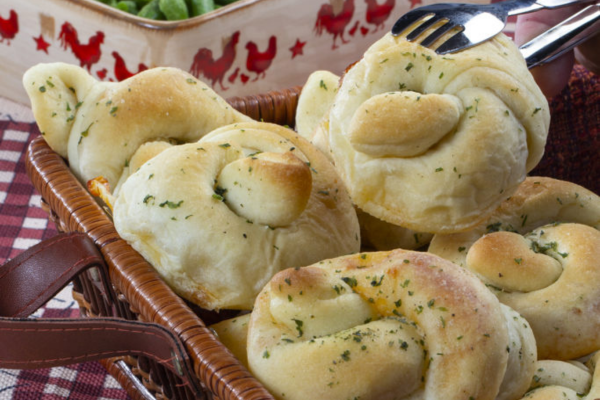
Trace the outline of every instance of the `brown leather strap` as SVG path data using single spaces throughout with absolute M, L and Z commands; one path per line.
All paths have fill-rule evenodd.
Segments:
M 107 285 L 108 280 L 103 258 L 93 242 L 84 233 L 60 234 L 36 245 L 9 261 L 0 268 L 0 316 L 11 317 L 26 317 L 38 309 L 50 299 L 79 273 L 92 267 L 97 267 L 104 283 L 104 291 L 109 300 L 114 301 L 112 291 Z
M 170 332 L 158 325 L 120 319 L 102 318 L 76 319 L 18 319 L 0 318 L 0 336 L 2 344 L 0 348 L 0 368 L 29 369 L 50 367 L 119 356 L 134 355 L 152 357 L 183 377 L 185 359 L 184 350 L 178 340 L 174 340 Z
M 49 300 L 80 272 L 95 266 L 102 277 L 107 295 L 114 297 L 108 283 L 107 270 L 101 254 L 91 239 L 81 233 L 60 234 L 29 249 L 0 267 L 0 359 L 0 368 L 21 369 L 45 368 L 127 355 L 145 356 L 156 360 L 176 374 L 202 398 L 202 390 L 198 387 L 199 383 L 193 371 L 189 357 L 181 340 L 169 330 L 157 324 L 113 318 L 63 319 L 28 319 L 24 318 Z

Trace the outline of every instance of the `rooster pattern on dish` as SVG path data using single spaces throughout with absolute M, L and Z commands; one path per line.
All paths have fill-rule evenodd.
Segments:
M 195 49 L 189 49 L 190 58 L 188 72 L 210 84 L 214 89 L 224 93 L 234 85 L 248 85 L 252 82 L 267 80 L 279 61 L 303 62 L 302 57 L 310 52 L 314 52 L 319 41 L 331 39 L 331 51 L 345 51 L 343 47 L 363 37 L 380 35 L 387 30 L 398 16 L 409 9 L 420 5 L 421 0 L 321 0 L 307 3 L 306 25 L 292 36 L 278 35 L 267 32 L 263 35 L 254 35 L 243 27 L 239 30 L 224 32 L 220 40 L 213 40 L 207 45 L 205 41 Z M 115 51 L 110 45 L 115 39 L 109 28 L 84 26 L 76 20 L 62 21 L 50 16 L 40 16 L 40 36 L 32 36 L 29 44 L 37 50 L 55 58 L 57 51 L 74 58 L 73 62 L 105 81 L 122 81 L 153 66 L 148 63 L 133 61 L 134 54 L 125 54 Z M 19 8 L 0 1 L 0 46 L 10 46 L 13 39 L 20 35 L 31 36 L 31 32 L 19 29 Z
M 313 30 L 314 38 L 328 33 L 332 38 L 332 51 L 351 41 L 345 35 L 354 37 L 359 29 L 362 35 L 384 30 L 384 24 L 389 18 L 396 4 L 396 0 L 384 0 L 381 4 L 376 0 L 364 0 L 367 7 L 365 11 L 364 20 L 355 18 L 355 0 L 331 0 L 319 6 Z M 238 79 L 244 84 L 251 80 L 255 81 L 266 78 L 268 70 L 277 56 L 293 58 L 303 54 L 303 48 L 312 38 L 298 38 L 293 46 L 289 47 L 289 53 L 279 51 L 279 44 L 276 36 L 272 35 L 263 43 L 250 40 L 246 42 L 245 48 L 248 53 L 240 55 L 245 58 L 246 71 L 242 72 L 239 66 L 226 78 L 232 84 Z M 203 77 L 210 81 L 214 89 L 227 90 L 223 82 L 238 57 L 238 49 L 237 45 L 240 40 L 240 32 L 236 30 L 231 37 L 226 40 L 220 56 L 215 58 L 211 49 L 204 47 L 199 49 L 194 57 L 190 72 L 199 78 Z

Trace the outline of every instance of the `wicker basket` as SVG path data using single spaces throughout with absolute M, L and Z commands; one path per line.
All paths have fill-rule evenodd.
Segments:
M 181 338 L 187 348 L 202 394 L 195 393 L 193 389 L 183 384 L 179 377 L 153 360 L 143 357 L 127 357 L 103 360 L 103 364 L 134 399 L 192 399 L 199 398 L 229 400 L 274 399 L 269 393 L 215 337 L 206 326 L 230 316 L 225 313 L 215 314 L 189 304 L 173 293 L 144 258 L 120 238 L 108 216 L 71 173 L 64 160 L 49 148 L 39 136 L 29 146 L 26 162 L 27 171 L 33 184 L 43 198 L 43 204 L 60 231 L 69 232 L 78 231 L 86 233 L 95 243 L 103 255 L 109 270 L 110 281 L 118 300 L 114 303 L 106 295 L 98 276 L 90 272 L 84 272 L 74 281 L 74 297 L 79 304 L 82 315 L 91 317 L 110 316 L 156 323 L 166 328 Z M 532 173 L 573 181 L 599 193 L 597 174 L 598 166 L 598 126 L 596 117 L 600 111 L 596 98 L 581 93 L 597 93 L 598 77 L 576 66 L 569 88 L 552 102 L 553 122 L 544 160 Z M 227 99 L 234 108 L 257 120 L 293 126 L 300 87 L 248 97 Z
M 74 282 L 73 294 L 83 316 L 92 317 L 106 316 L 156 323 L 165 327 L 180 337 L 186 346 L 204 398 L 226 400 L 241 399 L 248 400 L 273 398 L 220 342 L 213 335 L 206 325 L 227 317 L 227 313 L 216 314 L 201 310 L 189 304 L 173 293 L 144 258 L 119 237 L 111 220 L 88 192 L 72 174 L 64 160 L 48 147 L 42 137 L 38 137 L 29 144 L 26 161 L 27 172 L 34 186 L 42 196 L 42 204 L 60 232 L 85 232 L 95 243 L 103 255 L 108 266 L 111 283 L 118 300 L 114 302 L 105 294 L 98 276 L 91 271 L 80 274 Z M 102 360 L 103 364 L 125 389 L 133 399 L 196 399 L 199 395 L 182 383 L 179 377 L 153 360 L 143 357 L 129 357 Z M 231 105 L 252 118 L 282 125 L 293 125 L 300 86 L 291 89 L 254 96 L 228 99 Z

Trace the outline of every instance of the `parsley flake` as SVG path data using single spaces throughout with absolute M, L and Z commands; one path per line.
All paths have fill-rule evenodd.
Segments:
M 170 209 L 175 209 L 180 207 L 183 202 L 183 199 L 176 203 L 168 200 L 167 200 L 166 201 L 158 205 L 162 208 L 167 207 Z

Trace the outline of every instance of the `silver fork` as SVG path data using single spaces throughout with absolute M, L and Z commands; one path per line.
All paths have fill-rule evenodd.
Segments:
M 474 46 L 493 37 L 504 29 L 509 16 L 527 13 L 543 9 L 552 9 L 585 2 L 580 0 L 508 0 L 491 4 L 479 4 L 447 3 L 433 4 L 413 9 L 401 17 L 394 25 L 391 32 L 395 37 L 410 28 L 415 27 L 406 37 L 408 41 L 415 41 L 427 32 L 427 36 L 422 39 L 420 43 L 426 47 L 430 47 L 440 38 L 451 31 L 458 31 L 452 36 L 443 42 L 435 51 L 439 54 L 451 53 Z
M 600 28 L 597 24 L 600 20 L 600 3 L 590 5 L 553 27 L 520 46 L 520 51 L 530 68 L 550 62 L 592 36 L 600 33 Z M 596 25 L 596 29 L 590 28 Z

